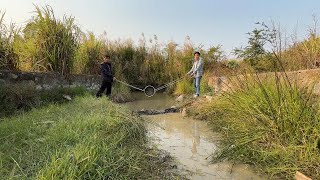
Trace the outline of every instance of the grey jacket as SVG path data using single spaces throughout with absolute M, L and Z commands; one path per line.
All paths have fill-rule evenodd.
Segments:
M 201 77 L 203 74 L 203 61 L 201 57 L 198 61 L 194 61 L 193 65 L 191 69 L 188 73 L 188 74 L 193 75 L 196 77 Z

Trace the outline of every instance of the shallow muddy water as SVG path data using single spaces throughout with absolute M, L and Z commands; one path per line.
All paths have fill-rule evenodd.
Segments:
M 180 113 L 171 113 L 167 114 L 150 116 L 143 116 L 152 122 L 148 126 L 148 135 L 157 146 L 158 148 L 166 151 L 177 160 L 178 167 L 183 174 L 187 175 L 187 178 L 194 179 L 235 179 L 233 180 L 265 179 L 252 171 L 250 167 L 246 165 L 233 165 L 227 162 L 212 164 L 210 162 L 210 156 L 217 148 L 216 143 L 219 137 L 219 135 L 210 130 L 205 122 L 182 117 Z M 164 109 L 173 106 L 175 102 L 171 97 L 161 94 L 160 94 L 153 98 L 142 98 L 136 101 L 127 104 L 132 110 L 151 109 Z

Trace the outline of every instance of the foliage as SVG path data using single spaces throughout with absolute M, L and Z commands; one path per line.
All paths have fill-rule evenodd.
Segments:
M 47 107 L 33 110 L 22 116 L 7 118 L 0 122 L 0 176 L 4 179 L 147 179 L 178 178 L 175 174 L 168 172 L 169 165 L 156 158 L 158 153 L 147 147 L 145 123 L 141 118 L 134 116 L 126 109 L 104 99 L 97 100 L 95 97 L 76 98 L 73 102 L 61 105 L 51 105 Z
M 5 13 L 0 11 L 0 70 L 17 70 L 18 66 L 18 57 L 13 48 L 13 40 L 16 35 L 17 33 L 18 35 L 18 29 L 12 24 L 8 26 L 4 24 L 4 19 Z
M 90 32 L 88 34 L 82 33 L 82 39 L 78 49 L 77 48 L 76 56 L 73 63 L 74 63 L 73 68 L 73 73 L 75 73 L 80 74 L 78 73 L 87 74 L 98 74 L 99 72 L 99 65 L 101 62 L 102 57 L 104 49 L 104 43 L 103 39 L 99 39 L 95 37 L 94 33 Z
M 215 162 L 227 159 L 238 162 L 251 164 L 274 178 L 282 178 L 291 179 L 296 171 L 300 171 L 309 176 L 315 178 L 320 176 L 320 158 L 320 135 L 318 130 L 320 129 L 319 108 L 319 98 L 312 94 L 312 88 L 303 88 L 296 82 L 288 79 L 285 73 L 275 73 L 273 77 L 269 75 L 268 78 L 261 75 L 248 74 L 228 79 L 230 80 L 230 90 L 223 95 L 218 97 L 208 105 L 201 108 L 201 117 L 209 121 L 213 128 L 222 134 L 220 151 L 215 154 L 213 159 Z
M 16 47 L 16 51 L 20 58 L 20 60 L 34 71 L 53 71 L 58 72 L 64 75 L 67 75 L 71 73 L 75 53 L 78 46 L 78 42 L 79 28 L 75 24 L 73 17 L 64 16 L 62 20 L 56 18 L 52 9 L 49 5 L 42 8 L 35 6 L 36 10 L 36 16 L 27 24 L 23 30 L 23 35 L 17 36 Z

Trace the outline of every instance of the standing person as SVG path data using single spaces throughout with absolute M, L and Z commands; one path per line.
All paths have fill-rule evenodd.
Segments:
M 200 83 L 203 73 L 203 61 L 201 57 L 200 56 L 200 52 L 197 52 L 197 50 L 194 54 L 194 60 L 193 65 L 191 69 L 187 74 L 192 76 L 193 78 L 194 76 L 194 81 L 195 93 L 194 97 L 196 98 L 199 97 L 200 91 Z
M 102 81 L 101 86 L 99 90 L 96 95 L 97 97 L 101 97 L 103 92 L 104 92 L 106 88 L 106 96 L 110 98 L 112 86 L 113 81 L 116 79 L 113 75 L 112 67 L 110 61 L 110 57 L 109 55 L 105 55 L 103 58 L 103 63 L 101 63 L 101 71 Z

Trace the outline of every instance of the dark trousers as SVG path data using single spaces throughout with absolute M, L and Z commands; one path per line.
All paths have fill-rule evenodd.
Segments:
M 103 92 L 105 91 L 106 88 L 106 95 L 109 97 L 111 94 L 112 82 L 111 82 L 104 80 L 103 80 L 100 88 L 96 95 L 97 97 L 101 97 Z

